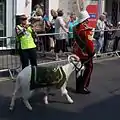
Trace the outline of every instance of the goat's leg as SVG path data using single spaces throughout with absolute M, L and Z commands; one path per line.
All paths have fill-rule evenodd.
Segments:
M 65 82 L 61 88 L 61 92 L 62 96 L 65 96 L 67 98 L 68 102 L 72 104 L 74 102 L 71 97 L 70 97 L 66 88 L 67 82 Z
M 29 84 L 27 85 L 22 86 L 22 97 L 24 105 L 31 111 L 32 111 L 32 107 L 29 102 L 28 100 L 31 96 L 32 93 L 29 88 Z
M 9 109 L 12 111 L 14 107 L 15 103 L 16 96 L 17 90 L 15 90 L 12 96 L 12 97 Z
M 20 84 L 19 84 L 18 80 L 16 80 L 15 87 L 15 89 L 12 95 L 12 97 L 9 109 L 12 111 L 15 105 L 16 95 L 16 94 L 20 88 Z
M 44 103 L 46 104 L 50 103 L 48 101 L 48 99 L 50 88 L 46 88 L 45 90 Z
M 23 102 L 27 108 L 31 111 L 32 111 L 32 107 L 29 102 L 28 100 L 24 99 L 23 98 Z

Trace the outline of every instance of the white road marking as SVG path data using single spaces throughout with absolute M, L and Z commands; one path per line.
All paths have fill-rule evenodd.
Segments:
M 12 80 L 10 78 L 6 77 L 1 77 L 0 80 L 0 82 Z

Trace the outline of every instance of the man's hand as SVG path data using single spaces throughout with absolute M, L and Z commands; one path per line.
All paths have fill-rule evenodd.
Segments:
M 95 54 L 95 50 L 93 53 L 89 53 L 88 56 L 90 58 L 92 58 Z

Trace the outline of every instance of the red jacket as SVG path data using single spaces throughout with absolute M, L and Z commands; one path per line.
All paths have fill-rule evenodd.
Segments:
M 92 36 L 93 32 L 92 33 L 92 28 L 88 27 L 88 25 L 84 23 L 82 23 L 76 28 L 74 28 L 74 32 L 73 33 L 74 35 L 74 39 L 75 41 L 73 45 L 73 53 L 75 54 L 82 59 L 88 59 L 88 56 L 93 54 L 94 52 L 94 45 L 92 40 L 93 40 Z

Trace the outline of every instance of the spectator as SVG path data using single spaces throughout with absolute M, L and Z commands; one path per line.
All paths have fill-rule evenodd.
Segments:
M 50 23 L 51 23 L 51 28 L 50 33 L 55 33 L 55 21 L 57 17 L 58 16 L 57 11 L 56 11 L 52 9 L 51 12 L 52 17 L 53 17 Z M 50 43 L 51 51 L 54 52 L 55 43 L 55 39 L 54 35 L 52 35 L 48 38 L 50 38 Z
M 37 62 L 36 57 L 37 57 L 36 52 L 36 44 L 35 46 L 33 35 L 34 37 L 34 32 L 31 26 L 29 25 L 27 25 L 27 17 L 25 15 L 21 15 L 20 20 L 21 24 L 16 26 L 16 32 L 18 40 L 20 44 L 20 57 L 22 64 L 22 69 L 23 69 L 27 66 L 29 65 L 29 59 L 32 66 L 37 66 Z
M 103 50 L 104 54 L 105 53 L 107 48 L 108 38 L 109 40 L 109 35 L 110 31 L 109 33 L 110 27 L 111 27 L 107 17 L 107 12 L 104 12 L 103 15 L 105 15 L 105 21 L 104 19 L 105 25 L 104 39 Z
M 102 14 L 102 16 L 101 14 L 97 22 L 96 30 L 99 30 L 99 32 L 95 32 L 94 37 L 96 40 L 97 48 L 97 52 L 99 55 L 102 51 L 103 52 L 104 38 L 105 22 L 104 23 L 105 17 L 105 15 Z M 97 38 L 96 36 L 97 34 Z
M 37 34 L 44 34 L 45 32 L 45 21 L 43 19 L 43 12 L 41 8 L 37 8 L 34 16 L 31 17 L 31 23 L 34 29 Z M 37 46 L 38 50 L 42 50 L 42 51 L 44 55 L 45 49 L 44 51 L 45 45 L 45 37 L 43 36 L 39 36 L 37 42 Z
M 38 8 L 37 8 L 34 16 L 32 17 L 31 18 L 31 23 L 35 29 L 36 32 L 39 33 L 42 31 L 45 31 L 45 27 L 44 22 L 42 16 L 43 16 L 43 12 L 42 9 Z
M 118 47 L 118 45 L 120 38 L 120 22 L 118 22 L 117 27 L 118 30 L 116 31 L 115 36 L 115 40 L 113 44 L 113 51 L 116 51 Z
M 55 35 L 56 39 L 55 51 L 56 53 L 56 60 L 59 60 L 58 55 L 58 54 L 60 51 L 61 49 L 63 53 L 64 52 L 66 51 L 66 44 L 67 34 L 65 34 L 69 32 L 68 31 L 67 26 L 63 18 L 63 13 L 64 15 L 63 10 L 58 9 L 58 10 L 57 13 L 58 11 L 58 16 L 55 22 L 55 33 L 58 33 L 60 35 Z
M 57 18 L 58 14 L 56 13 L 58 12 L 52 9 L 51 12 L 52 18 L 51 22 L 52 26 L 52 32 L 55 33 L 55 22 Z
M 36 16 L 36 11 L 37 9 L 41 9 L 40 5 L 39 4 L 35 5 L 35 6 L 31 14 L 31 18 L 32 17 Z
M 45 13 L 44 14 L 45 27 L 46 35 L 48 33 L 49 34 L 51 31 L 52 26 L 51 26 L 48 15 L 49 14 Z M 45 35 L 45 49 L 46 51 L 50 51 L 50 39 L 48 35 L 46 37 Z
M 73 28 L 75 24 L 76 22 L 77 24 L 76 15 L 76 14 L 72 12 L 70 16 L 70 19 L 68 23 L 69 33 L 69 37 L 68 35 L 69 39 L 68 43 L 69 41 L 69 47 L 71 48 L 72 47 L 73 39 Z

